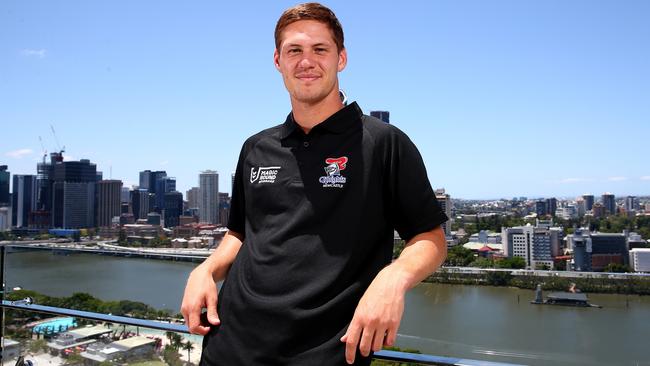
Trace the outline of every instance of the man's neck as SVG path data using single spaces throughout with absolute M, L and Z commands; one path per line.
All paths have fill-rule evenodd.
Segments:
M 302 103 L 294 100 L 291 101 L 293 118 L 296 123 L 300 126 L 303 131 L 307 134 L 316 126 L 344 107 L 337 92 L 334 98 L 328 96 L 327 98 L 319 103 L 315 104 Z

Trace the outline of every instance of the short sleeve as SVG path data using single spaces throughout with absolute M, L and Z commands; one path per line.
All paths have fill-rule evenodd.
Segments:
M 432 230 L 448 220 L 448 218 L 438 202 L 430 183 L 427 174 L 421 155 L 411 140 L 401 131 L 395 128 L 390 140 L 388 155 L 388 172 L 390 199 L 391 204 L 390 211 L 395 228 L 402 238 L 406 241 L 421 233 Z
M 231 202 L 229 218 L 227 228 L 239 234 L 245 235 L 245 196 L 244 191 L 243 168 L 245 156 L 245 144 L 240 153 L 235 173 Z

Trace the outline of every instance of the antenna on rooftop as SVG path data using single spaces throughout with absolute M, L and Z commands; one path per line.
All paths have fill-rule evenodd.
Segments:
M 43 163 L 47 162 L 46 161 L 47 153 L 47 151 L 44 146 L 41 136 L 38 136 L 39 140 L 43 153 Z

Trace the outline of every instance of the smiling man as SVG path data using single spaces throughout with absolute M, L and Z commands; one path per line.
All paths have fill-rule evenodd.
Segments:
M 191 332 L 205 335 L 201 365 L 369 365 L 372 352 L 394 343 L 404 308 L 405 293 L 440 266 L 446 254 L 445 238 L 440 225 L 448 219 L 437 203 L 420 155 L 409 138 L 395 127 L 363 114 L 356 102 L 344 107 L 340 97 L 338 75 L 346 66 L 347 58 L 341 25 L 332 11 L 316 2 L 296 6 L 284 12 L 276 25 L 274 62 L 289 93 L 292 110 L 283 124 L 263 131 L 251 137 L 244 143 L 237 166 L 227 235 L 212 255 L 190 274 L 181 309 Z M 399 259 L 391 262 L 394 229 L 408 242 Z M 222 279 L 224 284 L 217 296 L 216 283 Z

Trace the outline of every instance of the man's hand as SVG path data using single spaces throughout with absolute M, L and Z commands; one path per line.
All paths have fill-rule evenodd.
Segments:
M 379 272 L 360 300 L 346 333 L 340 340 L 346 344 L 346 361 L 350 364 L 354 363 L 357 347 L 362 355 L 366 357 L 370 355 L 370 350 L 377 352 L 385 345 L 392 346 L 396 339 L 397 333 L 404 309 L 404 300 L 406 291 L 414 286 L 436 270 L 442 263 L 446 256 L 446 244 L 444 232 L 438 227 L 433 230 L 416 235 L 406 245 L 399 258 Z
M 200 265 L 193 270 L 189 276 L 185 290 L 181 308 L 181 312 L 184 318 L 190 332 L 194 334 L 206 335 L 210 329 L 210 325 L 220 325 L 220 320 L 217 313 L 217 283 L 225 278 L 242 245 L 243 239 L 242 235 L 232 231 L 228 231 L 215 251 Z M 202 308 L 207 308 L 207 317 L 202 314 Z
M 352 320 L 345 335 L 340 340 L 346 343 L 346 360 L 350 365 L 354 362 L 357 346 L 363 356 L 368 357 L 371 349 L 376 353 L 385 345 L 389 346 L 394 344 L 404 308 L 404 299 L 405 293 L 408 288 L 406 283 L 393 273 L 391 266 L 383 269 L 375 278 L 362 297 L 356 309 Z
M 212 274 L 206 266 L 202 264 L 193 270 L 189 276 L 185 290 L 181 308 L 182 313 L 190 333 L 195 334 L 206 335 L 210 329 L 210 325 L 216 325 L 220 324 L 220 320 L 218 316 L 216 308 L 217 302 L 217 286 Z M 202 309 L 207 307 L 207 318 L 202 316 Z

